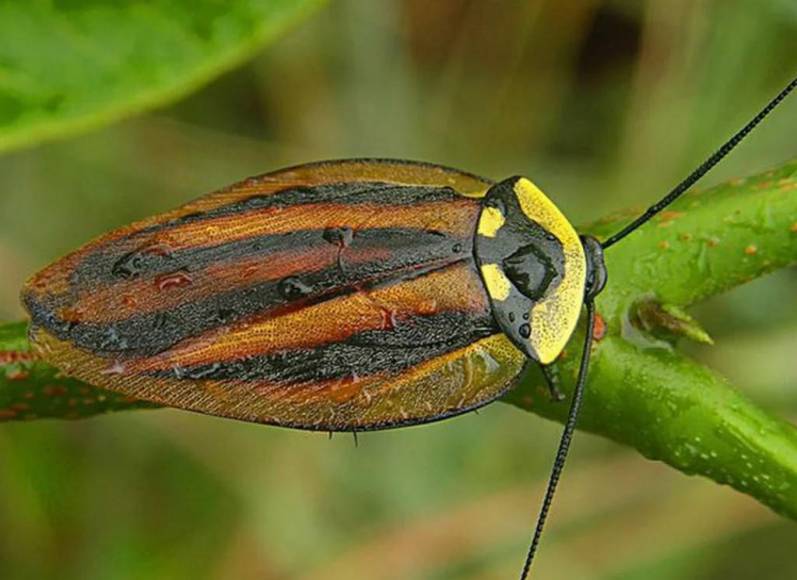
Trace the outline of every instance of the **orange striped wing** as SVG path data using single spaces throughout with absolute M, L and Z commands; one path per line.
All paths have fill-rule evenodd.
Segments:
M 251 421 L 302 428 L 332 430 L 374 429 L 434 420 L 480 406 L 504 393 L 526 360 L 498 329 L 473 259 L 473 237 L 483 196 L 490 183 L 477 177 L 432 165 L 386 161 L 354 160 L 307 165 L 257 177 L 199 199 L 172 212 L 122 228 L 93 241 L 32 277 L 22 294 L 33 321 L 32 340 L 46 359 L 82 380 L 136 397 L 190 410 Z

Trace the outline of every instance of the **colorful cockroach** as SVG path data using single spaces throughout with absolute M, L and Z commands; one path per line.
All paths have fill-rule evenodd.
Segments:
M 586 378 L 594 317 L 593 300 L 607 281 L 602 251 L 638 228 L 689 188 L 747 135 L 797 84 L 796 78 L 737 134 L 657 204 L 607 241 L 580 236 L 555 206 L 530 180 L 516 176 L 497 183 L 471 174 L 431 164 L 376 159 L 323 162 L 299 166 L 252 178 L 201 198 L 171 212 L 118 229 L 91 242 L 32 277 L 21 295 L 32 320 L 30 338 L 44 359 L 88 383 L 169 406 L 248 421 L 304 429 L 353 432 L 415 425 L 454 416 L 480 407 L 506 394 L 529 361 L 542 365 L 553 396 L 561 399 L 555 373 L 547 371 L 564 349 L 586 305 L 587 329 L 580 369 L 567 421 L 522 576 L 527 576 L 572 436 Z

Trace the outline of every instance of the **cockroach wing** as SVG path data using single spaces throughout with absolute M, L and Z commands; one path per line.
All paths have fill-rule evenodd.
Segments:
M 68 373 L 91 384 L 174 407 L 250 421 L 320 430 L 364 430 L 427 422 L 481 406 L 504 393 L 521 370 L 526 358 L 499 331 L 473 257 L 473 239 L 483 197 L 491 182 L 436 165 L 381 160 L 351 160 L 304 165 L 250 179 L 166 213 L 111 232 L 48 267 L 28 281 L 22 299 L 32 318 L 31 338 L 43 357 Z

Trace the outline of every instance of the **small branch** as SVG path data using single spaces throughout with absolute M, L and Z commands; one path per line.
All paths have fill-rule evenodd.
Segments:
M 31 351 L 26 335 L 27 323 L 0 325 L 0 421 L 25 420 L 49 418 L 78 419 L 114 411 L 156 407 L 149 403 L 133 400 L 121 394 L 89 386 L 80 381 L 63 376 L 55 367 L 37 360 Z
M 700 193 L 690 192 L 652 222 L 607 251 L 606 260 L 610 278 L 606 290 L 599 298 L 599 309 L 603 316 L 619 321 L 636 300 L 646 296 L 655 296 L 661 303 L 682 306 L 688 306 L 752 280 L 765 274 L 797 263 L 797 159 L 776 169 L 748 178 L 733 180 Z M 626 223 L 628 219 L 609 219 L 586 229 L 603 238 Z

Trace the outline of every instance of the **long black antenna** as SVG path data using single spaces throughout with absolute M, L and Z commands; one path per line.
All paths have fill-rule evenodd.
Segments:
M 797 86 L 797 78 L 795 78 L 749 122 L 733 136 L 702 164 L 658 202 L 649 208 L 631 223 L 600 244 L 605 249 L 613 245 L 634 231 L 648 221 L 678 198 L 707 173 L 730 152 Z
M 531 542 L 520 578 L 525 580 L 528 576 L 556 490 L 557 485 L 564 467 L 582 403 L 590 356 L 595 320 L 594 305 L 591 301 L 586 303 L 587 315 L 586 333 L 577 380 L 573 393 L 567 420 L 562 434 L 545 495 L 537 521 L 535 531 Z

